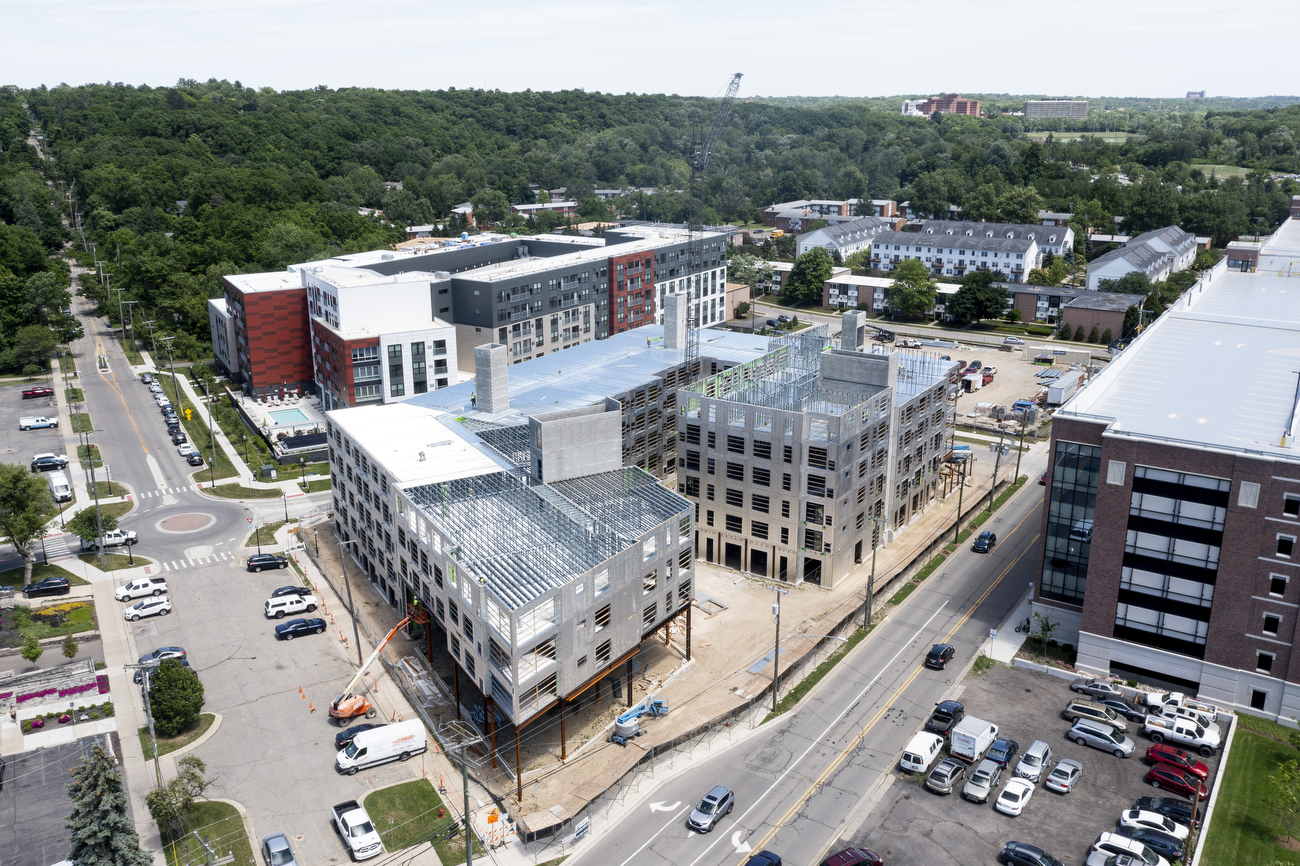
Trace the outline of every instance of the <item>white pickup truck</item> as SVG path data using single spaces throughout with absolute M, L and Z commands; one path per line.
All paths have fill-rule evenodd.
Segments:
M 103 540 L 103 546 L 107 548 L 125 545 L 129 546 L 137 543 L 138 537 L 136 531 L 115 529 L 104 533 Z M 81 538 L 81 546 L 83 550 L 97 550 L 99 546 L 98 540 L 93 538 Z
M 333 820 L 355 860 L 364 860 L 377 856 L 382 853 L 381 839 L 368 815 L 356 800 L 350 800 L 333 806 L 332 811 Z
M 1153 741 L 1157 743 L 1168 741 L 1196 750 L 1204 757 L 1212 756 L 1222 743 L 1218 732 L 1209 731 L 1189 719 L 1177 717 L 1172 718 L 1158 715 L 1147 715 L 1143 728 Z

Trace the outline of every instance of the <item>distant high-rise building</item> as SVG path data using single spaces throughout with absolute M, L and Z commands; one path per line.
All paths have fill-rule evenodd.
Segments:
M 900 113 L 907 116 L 930 116 L 937 112 L 976 116 L 980 115 L 980 104 L 978 100 L 963 98 L 958 93 L 927 98 L 926 100 L 903 100 Z
M 1186 95 L 1186 99 L 1202 99 L 1206 98 L 1206 93 L 1205 89 L 1200 91 L 1188 91 Z
M 1088 111 L 1088 102 L 1084 100 L 1056 99 L 1044 99 L 1042 100 L 1027 100 L 1024 104 L 1024 114 L 1026 118 L 1053 118 L 1086 119 Z

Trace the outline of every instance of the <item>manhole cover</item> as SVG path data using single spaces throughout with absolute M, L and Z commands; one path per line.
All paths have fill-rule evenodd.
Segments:
M 181 533 L 196 532 L 207 528 L 217 521 L 214 515 L 203 513 L 187 513 L 168 517 L 158 522 L 157 528 L 164 532 Z

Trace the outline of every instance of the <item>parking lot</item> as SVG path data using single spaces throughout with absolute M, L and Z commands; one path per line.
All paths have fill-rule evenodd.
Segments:
M 0 854 L 5 866 L 45 866 L 65 860 L 69 852 L 69 833 L 64 824 L 73 806 L 65 788 L 71 780 L 69 772 L 95 745 L 106 746 L 106 739 L 111 739 L 114 753 L 121 754 L 116 734 L 91 737 L 6 758 L 0 804 Z
M 47 452 L 66 453 L 62 434 L 69 420 L 65 417 L 59 418 L 60 426 L 56 428 L 35 429 L 24 431 L 19 430 L 19 418 L 27 416 L 40 416 L 55 417 L 59 411 L 54 397 L 22 399 L 22 391 L 30 387 L 48 383 L 37 380 L 30 383 L 13 384 L 0 387 L 0 460 L 12 464 L 29 467 L 34 454 Z
M 1061 710 L 1076 696 L 1064 679 L 998 664 L 985 673 L 965 678 L 954 697 L 965 705 L 966 714 L 997 724 L 1000 735 L 1017 741 L 1022 754 L 1035 740 L 1044 740 L 1053 750 L 1052 764 L 1065 757 L 1079 761 L 1084 768 L 1080 780 L 1068 794 L 1056 794 L 1039 783 L 1022 816 L 1010 817 L 997 812 L 990 801 L 982 806 L 963 799 L 960 794 L 938 795 L 923 787 L 923 777 L 894 770 L 896 778 L 851 841 L 877 852 L 892 866 L 931 866 L 936 863 L 994 863 L 1006 841 L 1021 841 L 1040 847 L 1068 866 L 1085 863 L 1090 848 L 1101 832 L 1115 829 L 1120 814 L 1140 796 L 1179 796 L 1156 789 L 1142 780 L 1149 766 L 1143 755 L 1151 742 L 1132 721 L 1128 733 L 1137 747 L 1132 758 L 1125 759 L 1068 741 L 1064 736 L 1071 725 L 1061 717 Z M 1218 753 L 1209 758 L 1196 757 L 1209 765 L 1213 782 L 1220 758 Z M 1013 767 L 1003 774 L 1003 783 L 1010 777 Z

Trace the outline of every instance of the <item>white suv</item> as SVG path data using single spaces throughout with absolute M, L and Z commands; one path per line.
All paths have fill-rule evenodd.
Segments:
M 302 612 L 313 612 L 317 609 L 318 601 L 314 595 L 297 596 L 296 594 L 269 598 L 264 605 L 264 612 L 266 617 L 280 619 L 287 614 L 296 614 Z
M 168 587 L 164 579 L 160 577 L 146 577 L 131 581 L 116 590 L 115 595 L 116 600 L 121 601 L 147 596 L 157 596 L 167 592 Z
M 124 618 L 134 623 L 143 617 L 158 615 L 165 616 L 171 612 L 172 606 L 168 596 L 150 597 L 129 607 L 124 610 Z

